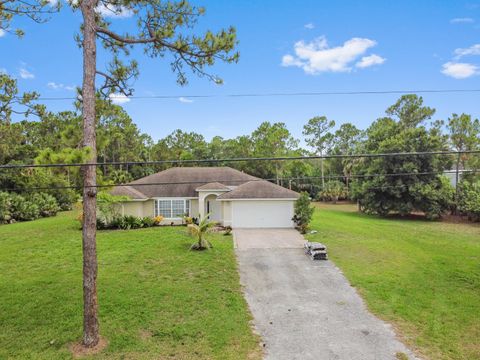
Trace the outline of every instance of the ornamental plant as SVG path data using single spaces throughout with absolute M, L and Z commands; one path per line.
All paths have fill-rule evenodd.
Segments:
M 295 203 L 295 214 L 292 219 L 295 223 L 299 231 L 304 235 L 307 231 L 313 215 L 314 210 L 314 206 L 311 205 L 311 201 L 308 193 L 302 192 L 299 198 Z

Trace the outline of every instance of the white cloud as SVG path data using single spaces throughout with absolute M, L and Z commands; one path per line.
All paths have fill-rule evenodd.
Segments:
M 456 59 L 460 59 L 462 57 L 472 55 L 480 55 L 480 44 L 475 44 L 468 48 L 459 48 L 454 51 L 455 57 Z
M 128 103 L 130 100 L 128 97 L 123 94 L 119 93 L 113 93 L 115 94 L 110 94 L 109 97 L 112 102 L 112 103 L 121 105 L 122 104 Z
M 23 67 L 19 69 L 19 74 L 22 79 L 31 79 L 36 78 L 34 77 L 36 76 L 25 68 Z
M 304 28 L 311 30 L 315 28 L 315 25 L 312 23 L 308 23 L 304 25 Z
M 48 2 L 50 6 L 55 7 L 58 5 L 59 0 L 47 0 L 47 2 Z
M 442 73 L 447 76 L 452 77 L 456 79 L 464 79 L 475 75 L 479 75 L 480 71 L 479 67 L 473 64 L 465 63 L 448 62 L 442 65 Z
M 0 68 L 0 74 L 7 74 L 8 73 L 6 69 L 4 68 Z
M 193 103 L 194 101 L 190 99 L 183 97 L 179 97 L 178 100 L 183 103 Z
M 308 74 L 318 74 L 324 72 L 348 72 L 352 70 L 352 63 L 355 61 L 369 49 L 377 44 L 376 41 L 365 38 L 353 38 L 343 43 L 343 45 L 335 47 L 329 47 L 327 40 L 325 36 L 321 36 L 308 43 L 302 40 L 295 43 L 294 48 L 295 56 L 288 54 L 282 57 L 282 66 L 294 66 L 302 68 Z
M 450 23 L 454 24 L 467 23 L 474 23 L 475 21 L 474 19 L 467 17 L 463 17 L 465 18 L 454 18 L 450 20 Z
M 108 7 L 103 4 L 101 4 L 96 8 L 96 12 L 102 16 L 108 18 L 127 18 L 133 16 L 133 11 L 130 9 L 126 7 L 122 6 L 110 6 Z
M 48 87 L 55 90 L 60 89 L 63 87 L 63 84 L 58 84 L 54 82 L 49 82 L 48 84 L 47 82 L 47 87 Z
M 70 91 L 76 90 L 74 86 L 68 86 L 61 83 L 49 82 L 47 84 L 47 88 L 48 87 L 54 90 L 59 90 L 64 89 Z
M 373 54 L 369 56 L 362 57 L 360 61 L 355 64 L 356 67 L 361 68 L 365 68 L 376 65 L 381 65 L 387 60 L 379 55 Z
M 0 38 L 6 35 L 6 31 L 4 29 L 0 29 Z

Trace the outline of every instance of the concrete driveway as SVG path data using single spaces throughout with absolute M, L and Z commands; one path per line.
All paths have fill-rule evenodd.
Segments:
M 303 253 L 302 244 L 303 237 L 293 230 L 252 230 L 235 230 L 234 235 L 241 280 L 247 301 L 253 315 L 256 329 L 262 337 L 265 349 L 265 358 L 273 360 L 313 359 L 317 360 L 344 359 L 349 360 L 398 359 L 397 354 L 402 353 L 415 360 L 413 355 L 396 337 L 392 327 L 374 316 L 367 310 L 362 300 L 337 267 L 330 261 L 313 261 Z
M 236 229 L 233 233 L 234 246 L 239 249 L 243 250 L 248 249 L 258 249 L 281 248 L 302 248 L 305 241 L 302 235 L 297 231 L 293 229 Z

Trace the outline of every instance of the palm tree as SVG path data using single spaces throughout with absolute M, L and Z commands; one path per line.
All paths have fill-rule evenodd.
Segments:
M 209 220 L 208 218 L 209 214 L 208 214 L 197 224 L 188 224 L 188 230 L 191 236 L 196 238 L 198 242 L 192 245 L 190 250 L 203 250 L 208 249 L 212 247 L 211 243 L 205 239 L 205 235 L 210 232 L 211 232 L 216 223 Z

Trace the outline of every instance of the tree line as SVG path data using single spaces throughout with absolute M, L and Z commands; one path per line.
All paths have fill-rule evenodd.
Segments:
M 178 129 L 157 141 L 141 131 L 125 110 L 98 95 L 96 105 L 97 160 L 101 163 L 117 163 L 177 160 L 277 157 L 290 157 L 312 155 L 344 155 L 388 153 L 447 151 L 471 151 L 480 149 L 480 122 L 467 114 L 454 114 L 445 120 L 434 120 L 435 109 L 424 105 L 422 97 L 406 94 L 386 110 L 385 114 L 363 130 L 348 122 L 336 127 L 336 122 L 324 116 L 314 117 L 306 121 L 303 130 L 305 148 L 282 122 L 263 122 L 250 134 L 228 139 L 217 135 L 208 140 L 201 134 L 185 129 Z M 358 201 L 361 211 L 383 215 L 391 213 L 409 214 L 414 211 L 421 211 L 434 219 L 449 209 L 454 210 L 462 199 L 442 173 L 446 170 L 476 170 L 480 164 L 480 155 L 467 153 L 456 156 L 425 155 L 404 157 L 366 158 L 361 157 L 279 161 L 248 161 L 199 164 L 189 162 L 188 166 L 226 165 L 299 191 L 308 191 L 313 198 L 327 200 L 347 198 Z M 0 78 L 0 164 L 64 164 L 85 162 L 89 155 L 82 142 L 82 117 L 79 104 L 75 103 L 74 110 L 53 112 L 37 102 L 38 93 L 19 94 L 15 80 L 4 74 Z M 55 197 L 61 209 L 68 209 L 78 198 L 83 183 L 79 167 L 60 167 L 56 168 L 5 169 L 0 172 L 0 188 L 22 193 L 37 188 Z M 157 165 L 131 164 L 105 165 L 97 168 L 98 184 L 104 185 L 125 183 L 177 165 L 173 163 Z M 468 174 L 459 178 L 459 182 L 475 183 L 476 174 Z M 48 189 L 73 186 L 78 189 Z M 20 103 L 11 100 L 22 99 Z M 402 176 L 393 174 L 410 174 Z

